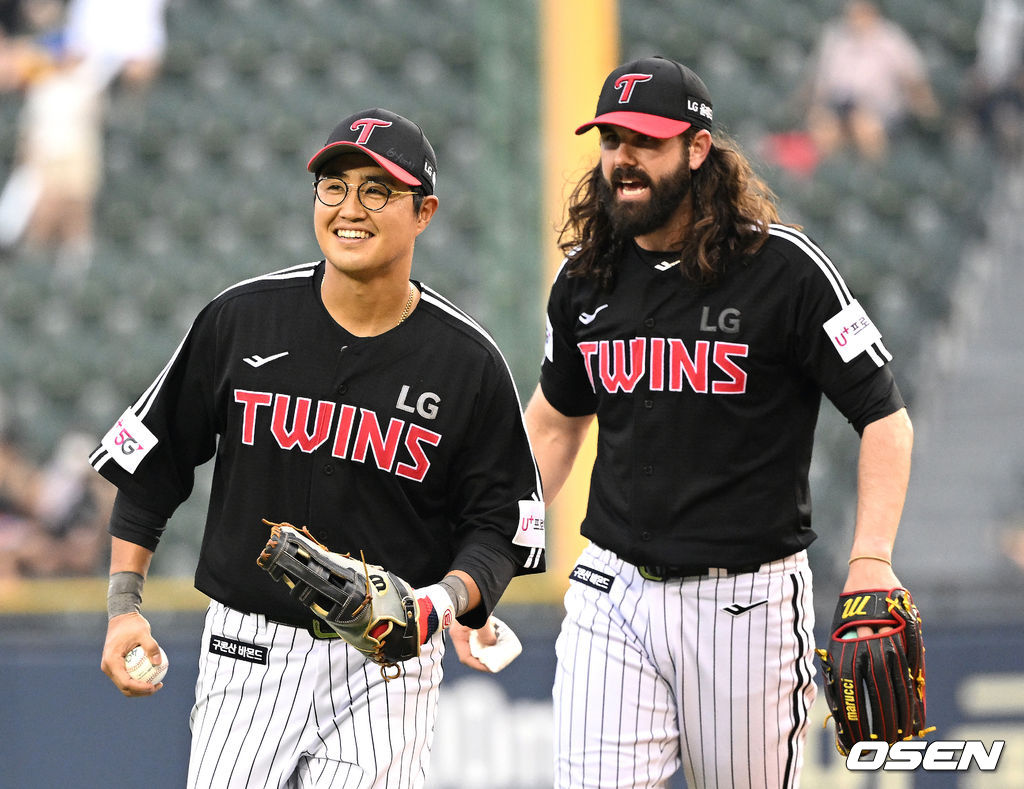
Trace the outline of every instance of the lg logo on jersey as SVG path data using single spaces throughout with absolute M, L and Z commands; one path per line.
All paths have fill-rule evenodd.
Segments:
M 438 413 L 438 406 L 441 400 L 437 394 L 430 392 L 425 392 L 417 398 L 415 406 L 411 406 L 407 402 L 410 390 L 410 385 L 403 385 L 396 403 L 396 408 L 409 413 L 416 413 L 425 419 L 432 420 L 436 418 Z
M 741 314 L 739 310 L 735 308 L 727 308 L 720 311 L 715 322 L 711 322 L 710 307 L 704 306 L 702 310 L 700 325 L 700 330 L 704 332 L 712 332 L 721 331 L 727 334 L 737 334 L 740 330 L 740 320 Z

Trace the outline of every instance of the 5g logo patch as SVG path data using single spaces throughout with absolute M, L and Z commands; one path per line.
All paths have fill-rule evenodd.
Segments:
M 101 444 L 115 462 L 130 473 L 134 473 L 140 463 L 159 441 L 132 410 L 128 409 L 122 415 L 117 422 L 103 437 Z

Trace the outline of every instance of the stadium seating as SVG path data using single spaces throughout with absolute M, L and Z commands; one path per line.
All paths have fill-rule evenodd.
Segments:
M 161 367 L 202 303 L 239 278 L 319 257 L 310 223 L 311 192 L 304 162 L 342 114 L 379 103 L 416 118 L 430 132 L 439 157 L 444 211 L 420 242 L 414 273 L 473 310 L 503 343 L 523 392 L 535 382 L 537 351 L 521 327 L 541 323 L 542 254 L 553 242 L 536 220 L 540 159 L 535 93 L 514 88 L 537 81 L 536 3 L 526 0 L 477 5 L 469 0 L 380 0 L 340 14 L 325 0 L 177 0 L 169 5 L 169 47 L 160 77 L 139 112 L 115 89 L 107 132 L 106 177 L 99 206 L 97 252 L 87 276 L 73 287 L 53 276 L 52 261 L 21 259 L 7 264 L 0 282 L 2 389 L 17 418 L 41 426 L 30 434 L 38 455 L 50 450 L 63 423 L 99 434 Z M 980 231 L 978 212 L 991 174 L 983 153 L 911 131 L 895 148 L 886 170 L 872 172 L 842 158 L 822 165 L 810 180 L 765 167 L 790 220 L 804 225 L 838 262 L 901 355 L 915 353 L 916 328 L 944 319 L 948 289 L 969 231 Z M 659 0 L 632 0 L 620 19 L 623 57 L 662 53 L 690 62 L 713 88 L 717 119 L 746 147 L 755 151 L 760 136 L 799 124 L 792 98 L 821 21 L 836 13 L 834 0 L 784 4 L 752 0 L 684 3 L 671 13 Z M 973 0 L 899 0 L 884 7 L 922 42 L 935 71 L 942 104 L 955 106 L 959 81 L 971 59 L 977 8 Z M 18 101 L 7 95 L 0 104 L 0 152 L 9 166 Z M 815 464 L 829 463 L 828 438 Z M 495 227 L 493 212 L 500 203 L 502 227 Z

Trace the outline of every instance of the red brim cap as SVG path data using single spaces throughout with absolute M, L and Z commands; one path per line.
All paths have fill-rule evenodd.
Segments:
M 377 154 L 365 146 L 346 141 L 341 141 L 327 144 L 311 158 L 307 166 L 308 172 L 317 173 L 327 161 L 343 152 L 337 149 L 344 147 L 356 149 L 369 156 L 386 171 L 401 182 L 411 186 L 421 186 L 422 182 L 406 170 L 384 157 Z
M 617 125 L 651 137 L 666 139 L 682 134 L 692 125 L 688 122 L 649 114 L 624 111 L 617 111 L 600 115 L 577 128 L 575 133 L 579 135 L 598 125 Z

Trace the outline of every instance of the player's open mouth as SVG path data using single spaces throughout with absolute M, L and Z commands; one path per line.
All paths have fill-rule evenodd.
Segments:
M 648 192 L 648 188 L 647 184 L 637 181 L 620 181 L 615 184 L 617 193 L 621 198 L 630 199 L 644 195 Z
M 336 236 L 343 239 L 367 239 L 372 237 L 372 234 L 364 230 L 343 229 L 334 230 Z

